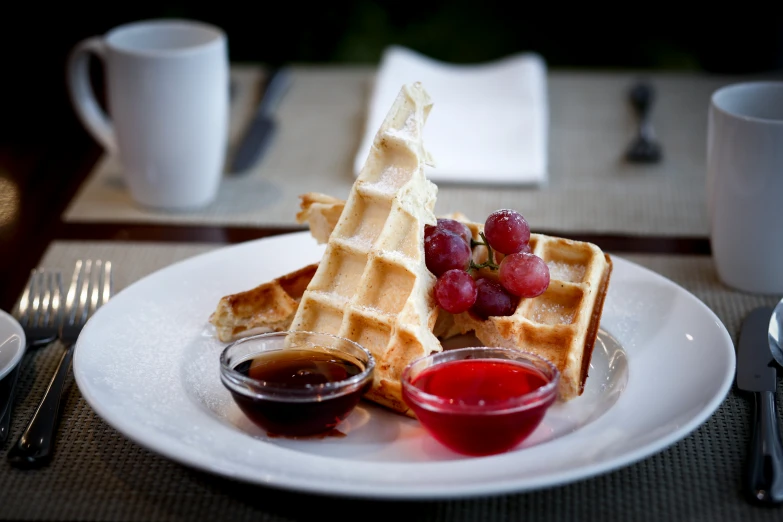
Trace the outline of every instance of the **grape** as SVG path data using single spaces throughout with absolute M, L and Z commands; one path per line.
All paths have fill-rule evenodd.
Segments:
M 470 229 L 463 223 L 454 219 L 438 218 L 437 221 L 437 226 L 456 234 L 464 239 L 468 245 L 470 245 L 472 237 Z
M 533 254 L 521 252 L 506 256 L 500 263 L 498 275 L 501 285 L 509 292 L 520 297 L 535 297 L 542 294 L 548 287 L 550 280 L 550 275 L 548 266 L 541 258 Z
M 486 278 L 481 278 L 476 281 L 477 291 L 477 295 L 475 303 L 471 308 L 471 312 L 483 319 L 487 319 L 490 316 L 509 316 L 513 314 L 518 303 L 518 298 L 510 294 L 503 288 L 499 282 Z
M 437 218 L 437 226 L 429 225 L 425 225 L 424 230 L 425 241 L 436 229 L 444 229 L 453 233 L 463 238 L 468 245 L 470 246 L 472 234 L 469 228 L 463 223 L 456 220 L 444 218 Z
M 440 227 L 426 224 L 424 227 L 424 238 L 426 243 L 427 238 L 436 230 Z
M 453 314 L 461 313 L 467 311 L 475 303 L 477 294 L 477 287 L 475 281 L 465 270 L 453 269 L 447 271 L 438 278 L 434 288 L 434 294 L 437 304 L 444 310 Z
M 425 246 L 425 262 L 427 267 L 435 276 L 439 276 L 451 269 L 467 270 L 471 257 L 471 249 L 461 237 L 447 230 L 437 227 L 428 234 L 425 229 L 424 248 Z
M 504 254 L 511 254 L 520 252 L 529 241 L 530 237 L 530 229 L 529 225 L 523 216 L 514 210 L 506 209 L 501 209 L 490 214 L 485 223 L 484 234 L 490 246 L 495 250 Z

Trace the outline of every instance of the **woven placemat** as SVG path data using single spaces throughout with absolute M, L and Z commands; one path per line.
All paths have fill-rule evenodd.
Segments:
M 687 437 L 662 452 L 630 466 L 569 485 L 527 493 L 475 499 L 428 502 L 397 502 L 336 499 L 265 488 L 195 471 L 153 454 L 107 426 L 88 406 L 75 386 L 71 386 L 66 400 L 55 456 L 48 468 L 22 471 L 12 468 L 3 457 L 0 462 L 0 519 L 79 520 L 210 520 L 311 521 L 329 514 L 344 520 L 395 520 L 440 522 L 522 520 L 594 520 L 604 522 L 609 520 L 770 521 L 783 518 L 783 509 L 767 509 L 748 505 L 742 494 L 742 474 L 749 435 L 749 402 L 733 390 L 710 419 Z M 214 248 L 206 245 L 168 245 L 143 243 L 56 242 L 47 250 L 41 264 L 69 273 L 75 260 L 84 257 L 111 259 L 116 263 L 115 285 L 118 290 L 154 270 Z M 715 311 L 735 340 L 741 318 L 754 306 L 774 304 L 775 298 L 731 291 L 718 283 L 709 257 L 633 255 L 624 257 L 652 269 L 688 289 Z M 26 353 L 11 440 L 19 436 L 24 420 L 30 417 L 59 356 L 56 346 Z
M 740 78 L 713 77 L 688 73 L 655 73 L 649 75 L 658 93 L 652 119 L 664 149 L 664 161 L 655 165 L 630 165 L 621 158 L 635 131 L 636 119 L 627 101 L 627 91 L 636 78 L 632 73 L 551 71 L 548 76 L 549 135 L 549 173 L 547 185 L 539 188 L 493 187 L 440 184 L 436 211 L 443 213 L 460 211 L 479 220 L 498 208 L 514 208 L 520 211 L 536 229 L 552 231 L 670 235 L 706 235 L 708 231 L 704 191 L 707 113 L 710 94 L 718 87 Z M 242 177 L 226 175 L 215 203 L 198 211 L 171 213 L 149 211 L 135 206 L 124 186 L 116 158 L 107 156 L 100 160 L 63 216 L 67 222 L 118 222 L 237 226 L 294 225 L 299 195 L 310 190 L 345 198 L 353 182 L 352 163 L 360 140 L 375 68 L 364 66 L 301 66 L 292 67 L 293 83 L 278 110 L 279 131 L 264 161 Z M 232 115 L 230 155 L 247 122 L 258 92 L 259 70 L 246 65 L 233 70 L 237 90 Z M 436 99 L 430 118 L 437 118 L 438 103 Z

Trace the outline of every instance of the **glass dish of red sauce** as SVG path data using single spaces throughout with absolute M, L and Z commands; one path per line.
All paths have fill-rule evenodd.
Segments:
M 445 446 L 461 454 L 479 456 L 501 453 L 512 449 L 526 439 L 539 425 L 548 409 L 556 401 L 560 372 L 550 362 L 534 354 L 513 349 L 485 347 L 469 347 L 438 352 L 411 362 L 404 370 L 402 376 L 403 398 L 428 433 Z
M 286 436 L 297 437 L 319 435 L 335 429 L 352 411 L 371 386 L 375 364 L 375 360 L 369 351 L 353 341 L 332 335 L 312 332 L 293 331 L 261 334 L 241 339 L 226 347 L 220 357 L 221 380 L 242 412 L 254 423 L 263 429 L 271 436 Z

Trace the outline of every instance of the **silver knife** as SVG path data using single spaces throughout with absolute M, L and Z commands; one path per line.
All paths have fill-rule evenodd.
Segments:
M 274 116 L 274 112 L 280 101 L 289 88 L 291 81 L 290 69 L 286 68 L 279 68 L 271 72 L 265 88 L 264 93 L 253 117 L 237 149 L 230 167 L 230 173 L 240 175 L 249 171 L 251 167 L 261 160 L 274 136 L 277 125 Z
M 737 364 L 737 385 L 740 390 L 754 393 L 753 427 L 750 443 L 747 473 L 747 486 L 750 496 L 754 501 L 766 504 L 775 504 L 783 502 L 783 454 L 777 416 L 776 399 L 776 368 L 768 342 L 768 330 L 772 309 L 767 307 L 753 309 L 744 320 L 740 331 Z

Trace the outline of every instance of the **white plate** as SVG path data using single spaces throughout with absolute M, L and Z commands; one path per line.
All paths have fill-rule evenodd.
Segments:
M 83 330 L 76 347 L 73 373 L 86 400 L 105 421 L 140 445 L 183 464 L 225 476 L 279 488 L 360 497 L 389 498 L 429 498 L 460 497 L 529 490 L 582 479 L 636 462 L 678 441 L 705 421 L 724 399 L 734 376 L 735 357 L 732 342 L 722 323 L 702 302 L 670 280 L 616 256 L 598 344 L 584 396 L 552 408 L 530 440 L 512 452 L 481 458 L 462 457 L 439 446 L 413 420 L 364 403 L 340 426 L 347 436 L 314 440 L 269 439 L 244 419 L 219 381 L 218 356 L 224 345 L 216 341 L 207 320 L 221 296 L 246 289 L 319 259 L 324 251 L 305 231 L 227 247 L 169 266 L 124 289 L 96 313 Z
M 0 380 L 4 377 L 19 363 L 25 351 L 26 345 L 26 340 L 24 332 L 19 323 L 10 315 L 4 311 L 0 309 Z

